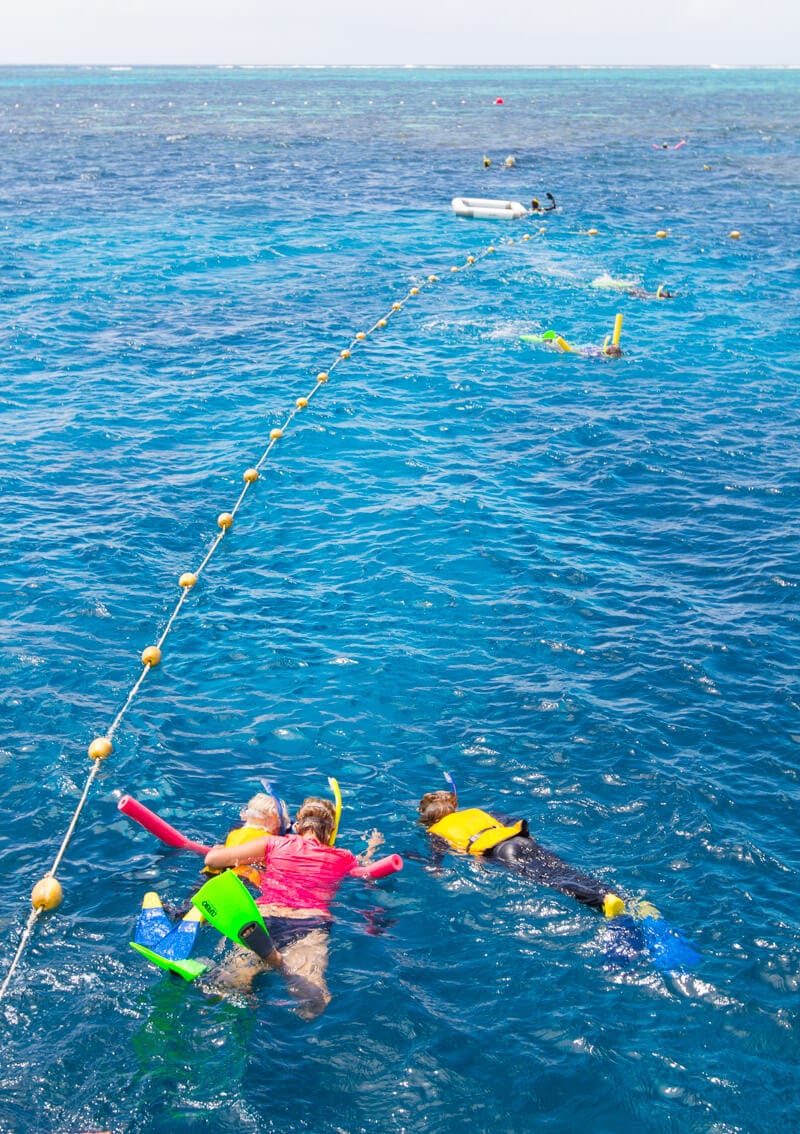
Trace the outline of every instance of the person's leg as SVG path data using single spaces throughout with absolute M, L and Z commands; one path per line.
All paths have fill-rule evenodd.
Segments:
M 298 1014 L 305 1019 L 313 1019 L 324 1011 L 331 998 L 325 979 L 328 960 L 328 930 L 315 928 L 282 949 L 283 972 L 289 992 L 298 1002 Z
M 270 970 L 255 953 L 238 945 L 234 945 L 233 950 L 227 954 L 219 964 L 213 968 L 202 978 L 205 985 L 215 989 L 227 989 L 245 993 L 249 993 L 256 975 Z
M 515 872 L 556 889 L 591 907 L 602 911 L 605 896 L 610 892 L 609 888 L 590 876 L 573 868 L 554 853 L 542 847 L 533 839 L 520 836 L 514 836 L 491 848 L 490 859 L 501 863 Z

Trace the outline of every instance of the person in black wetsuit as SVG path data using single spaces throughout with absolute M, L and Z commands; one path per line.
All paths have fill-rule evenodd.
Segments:
M 530 836 L 527 821 L 519 820 L 506 824 L 489 813 L 477 808 L 459 810 L 455 791 L 442 791 L 427 792 L 422 798 L 418 807 L 420 820 L 443 848 L 488 858 L 527 878 L 551 887 L 611 917 L 619 916 L 624 910 L 624 901 L 607 886 L 590 876 L 571 867 L 554 853 L 541 846 Z

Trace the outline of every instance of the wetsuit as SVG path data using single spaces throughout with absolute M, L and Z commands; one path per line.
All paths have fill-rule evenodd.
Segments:
M 518 820 L 509 825 L 478 808 L 454 812 L 429 827 L 429 833 L 442 841 L 451 849 L 488 858 L 505 866 L 514 872 L 558 890 L 593 908 L 604 911 L 607 896 L 615 897 L 611 889 L 587 874 L 574 869 L 552 852 L 542 847 L 531 837 L 526 820 Z

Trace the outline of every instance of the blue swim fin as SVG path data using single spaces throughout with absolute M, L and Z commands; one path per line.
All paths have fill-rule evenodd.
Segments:
M 631 916 L 624 914 L 610 919 L 606 924 L 603 941 L 606 960 L 615 966 L 624 967 L 631 963 L 645 951 L 645 941 L 641 926 L 637 924 Z
M 657 908 L 648 902 L 639 902 L 632 911 L 641 928 L 646 949 L 650 956 L 654 966 L 662 972 L 669 973 L 694 967 L 701 960 L 701 954 L 685 937 L 680 930 L 670 925 L 662 916 Z
M 154 892 L 147 892 L 144 897 L 135 932 L 135 943 L 150 949 L 154 949 L 162 939 L 169 935 L 173 929 L 172 924 L 165 912 L 159 896 Z
M 173 960 L 184 960 L 190 956 L 195 943 L 202 920 L 200 911 L 192 907 L 167 935 L 151 948 L 162 957 Z

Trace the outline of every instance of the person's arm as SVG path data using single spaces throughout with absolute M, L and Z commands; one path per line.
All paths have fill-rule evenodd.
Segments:
M 370 835 L 365 851 L 356 856 L 360 865 L 366 865 L 372 858 L 375 850 L 385 842 L 384 837 L 377 829 L 373 829 Z
M 205 857 L 205 864 L 211 871 L 221 871 L 228 868 L 246 864 L 263 862 L 266 854 L 267 843 L 271 836 L 265 836 L 231 847 L 219 845 L 212 848 Z

